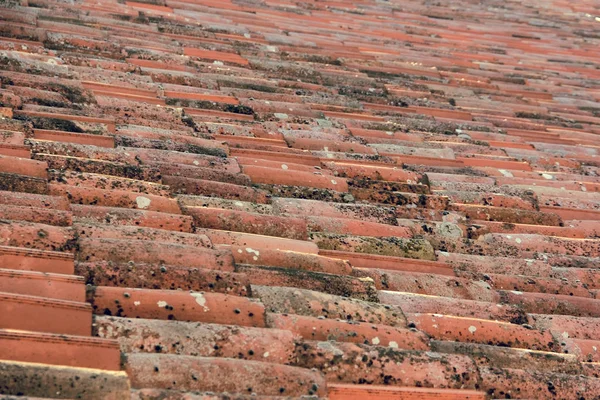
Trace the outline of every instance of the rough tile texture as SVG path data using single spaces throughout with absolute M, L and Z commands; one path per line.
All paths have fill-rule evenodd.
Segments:
M 487 398 L 600 399 L 600 149 L 600 10 L 593 0 L 457 1 L 125 0 L 7 0 L 0 3 L 0 361 L 0 397 L 163 400 L 168 399 L 398 398 L 481 399 Z

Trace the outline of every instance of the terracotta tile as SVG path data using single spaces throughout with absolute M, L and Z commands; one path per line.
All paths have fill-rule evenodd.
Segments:
M 326 393 L 326 383 L 321 374 L 305 369 L 263 362 L 222 358 L 215 358 L 146 354 L 129 354 L 127 358 L 126 370 L 134 387 L 172 388 L 175 379 L 178 387 L 190 391 L 201 391 L 247 393 L 254 393 L 268 395 L 278 395 L 282 393 L 279 389 L 284 388 L 283 393 L 293 396 L 311 394 L 322 395 Z
M 203 292 L 140 289 L 117 287 L 95 287 L 87 297 L 91 300 L 95 315 L 112 315 L 122 317 L 205 322 L 260 327 L 265 325 L 263 305 L 248 298 L 216 293 L 209 293 Z
M 430 243 L 426 240 L 418 238 L 407 238 L 383 237 L 379 238 L 362 236 L 335 234 L 311 233 L 310 238 L 321 250 L 332 250 L 380 255 L 387 256 L 410 258 L 425 260 L 435 260 L 434 250 Z
M 72 251 L 72 232 L 69 228 L 29 222 L 21 221 L 13 221 L 9 224 L 3 224 L 0 228 L 0 244 L 4 246 L 23 247 L 40 250 L 65 252 Z
M 74 170 L 88 173 L 92 173 L 115 176 L 152 182 L 160 182 L 160 172 L 158 168 L 144 165 L 140 166 L 130 165 L 123 163 L 80 157 L 73 157 L 66 155 L 44 154 L 36 153 L 34 159 L 47 162 L 50 169 L 59 170 Z
M 243 248 L 245 252 L 252 253 L 248 248 L 252 249 L 282 251 L 286 251 L 309 254 L 316 254 L 320 251 L 315 244 L 311 242 L 272 236 L 267 236 L 248 233 L 209 229 L 205 228 L 195 228 L 195 233 L 205 235 L 210 238 L 212 243 L 218 245 L 223 245 Z
M 258 4 L 202 0 L 80 3 L 68 8 L 49 0 L 38 0 L 3 11 L 0 107 L 0 215 L 0 261 L 13 270 L 3 284 L 12 296 L 46 296 L 21 322 L 63 331 L 77 307 L 52 311 L 51 296 L 82 296 L 82 281 L 51 275 L 79 273 L 92 291 L 118 294 L 97 298 L 112 315 L 137 311 L 134 301 L 162 302 L 178 310 L 147 306 L 146 320 L 114 318 L 104 331 L 123 343 L 136 388 L 130 393 L 123 376 L 98 374 L 99 384 L 83 369 L 0 363 L 8 371 L 10 393 L 41 397 L 136 399 L 270 398 L 343 395 L 433 398 L 486 397 L 594 397 L 600 370 L 595 350 L 600 249 L 597 223 L 600 164 L 595 135 L 600 134 L 599 91 L 589 83 L 600 76 L 593 40 L 594 8 L 589 0 L 573 3 L 557 0 L 551 6 L 512 4 L 502 16 L 474 3 L 446 6 L 411 1 L 399 7 L 363 0 L 350 5 L 338 0 L 307 4 L 273 0 Z M 266 313 L 288 330 L 264 328 Z M 245 308 L 257 308 L 254 318 L 242 313 Z M 89 309 L 79 328 L 90 326 Z M 205 297 L 201 305 L 188 291 Z M 78 288 L 60 289 L 65 281 Z M 372 334 L 386 332 L 385 340 Z
M 330 319 L 320 319 L 312 317 L 267 313 L 267 324 L 271 327 L 290 331 L 308 340 L 347 342 L 380 345 L 384 347 L 423 350 L 428 349 L 427 337 L 420 333 L 401 328 L 395 328 L 383 325 L 378 325 L 356 322 L 339 321 Z
M 98 261 L 84 262 L 78 261 L 75 266 L 75 272 L 84 278 L 87 284 L 98 286 L 117 286 L 122 285 L 135 288 L 150 289 L 181 290 L 191 290 L 231 294 L 239 296 L 247 296 L 249 292 L 249 281 L 244 275 L 233 272 L 202 268 L 194 268 L 175 266 L 168 266 L 144 263 L 126 262 Z
M 80 261 L 99 261 L 103 260 L 126 263 L 130 261 L 141 263 L 158 263 L 164 265 L 204 268 L 227 271 L 233 271 L 233 259 L 230 252 L 225 250 L 215 250 L 182 244 L 163 242 L 156 242 L 147 240 L 97 238 L 78 240 L 79 249 L 77 256 Z
M 407 351 L 396 349 L 362 345 L 350 343 L 320 342 L 311 342 L 297 348 L 298 364 L 306 368 L 316 368 L 324 373 L 329 383 L 345 383 L 358 384 L 365 381 L 378 385 L 386 384 L 392 386 L 417 386 L 427 380 L 429 387 L 444 389 L 449 388 L 474 389 L 477 381 L 477 373 L 473 361 L 469 358 L 464 356 L 421 351 Z
M 214 181 L 227 183 L 244 186 L 251 186 L 251 179 L 246 175 L 239 173 L 231 173 L 211 168 L 198 167 L 172 163 L 156 163 L 163 177 L 170 176 L 175 176 L 196 179 L 201 179 L 207 181 Z
M 256 266 L 245 264 L 240 264 L 236 266 L 236 271 L 244 273 L 253 285 L 266 285 L 288 287 L 303 289 L 319 290 L 329 294 L 351 296 L 360 299 L 374 301 L 375 297 L 375 288 L 371 280 L 355 278 L 350 276 L 335 275 L 312 271 L 305 271 L 301 269 L 293 270 L 282 268 L 267 266 Z
M 533 293 L 514 291 L 501 291 L 502 303 L 514 304 L 521 307 L 525 312 L 532 313 L 539 313 L 567 315 L 586 317 L 598 317 L 598 300 L 586 298 L 563 295 L 555 295 L 543 293 Z
M 0 291 L 6 293 L 20 294 L 77 302 L 85 302 L 85 291 L 83 279 L 75 276 L 33 271 L 28 271 L 8 269 L 0 269 Z
M 328 384 L 329 399 L 334 400 L 352 400 L 365 399 L 363 400 L 378 399 L 384 400 L 397 398 L 412 399 L 426 398 L 433 399 L 446 399 L 450 400 L 467 399 L 485 399 L 487 393 L 470 390 L 442 389 L 438 389 L 411 387 L 393 387 L 373 385 Z
M 529 397 L 535 397 L 541 394 L 549 393 L 558 397 L 564 396 L 568 397 L 574 395 L 579 397 L 593 395 L 597 392 L 599 383 L 597 379 L 574 375 L 546 373 L 514 369 L 485 368 L 481 368 L 480 371 L 482 379 L 482 388 L 493 394 L 497 393 L 501 395 L 516 393 L 520 396 Z
M 133 319 L 114 317 L 96 317 L 94 323 L 94 331 L 98 337 L 109 339 L 118 340 L 121 347 L 121 351 L 125 353 L 155 353 L 194 356 L 236 358 L 282 364 L 288 364 L 293 357 L 296 337 L 292 332 L 285 330 L 243 327 L 224 325 L 197 323 L 178 321 L 166 321 L 150 319 Z
M 123 190 L 111 190 L 87 187 L 74 186 L 57 184 L 49 184 L 50 195 L 67 197 L 71 203 L 86 205 L 98 205 L 108 207 L 119 207 L 162 212 L 174 214 L 180 214 L 181 212 L 175 200 L 168 198 L 150 194 L 130 192 Z
M 472 357 L 475 362 L 480 366 L 484 367 L 498 365 L 502 365 L 506 368 L 523 369 L 529 369 L 541 372 L 573 374 L 578 374 L 581 370 L 581 366 L 575 356 L 570 354 L 505 347 L 484 344 L 431 340 L 430 344 L 433 350 L 442 353 L 447 353 L 460 354 Z
M 597 338 L 596 332 L 600 322 L 598 318 L 584 317 L 578 317 L 570 315 L 557 315 L 529 314 L 529 318 L 537 329 L 550 331 L 558 338 L 562 339 L 575 338 L 588 340 Z
M 345 179 L 317 174 L 318 170 L 312 173 L 296 171 L 290 171 L 284 163 L 280 169 L 269 168 L 247 165 L 243 167 L 243 172 L 249 176 L 253 182 L 258 183 L 284 185 L 313 187 L 334 190 L 340 192 L 348 192 L 348 186 Z
M 307 223 L 303 219 L 295 218 L 274 216 L 248 212 L 207 207 L 195 207 L 187 206 L 183 209 L 185 213 L 192 216 L 196 225 L 202 228 L 216 229 L 280 237 L 299 240 L 305 240 L 307 237 Z
M 44 162 L 36 161 L 22 158 L 5 156 L 0 156 L 0 172 L 41 178 L 47 178 L 47 164 Z
M 212 248 L 212 244 L 209 238 L 205 235 L 150 228 L 139 228 L 134 226 L 106 224 L 107 223 L 83 223 L 78 221 L 73 225 L 73 229 L 78 240 L 89 239 L 106 239 L 129 240 L 135 240 L 177 244 L 196 247 L 199 251 Z
M 184 47 L 184 55 L 195 57 L 202 59 L 214 60 L 219 61 L 242 65 L 249 65 L 248 60 L 234 53 L 228 53 L 222 52 L 189 47 Z
M 91 221 L 103 223 L 108 223 L 112 225 L 127 225 L 151 228 L 185 232 L 192 232 L 192 225 L 193 221 L 191 217 L 177 214 L 171 214 L 145 210 L 136 210 L 113 207 L 107 207 L 87 205 L 81 205 L 73 204 L 71 207 L 74 217 L 81 221 Z
M 454 276 L 455 274 L 452 268 L 447 264 L 440 262 L 387 256 L 330 250 L 320 250 L 319 254 L 329 257 L 336 258 L 349 261 L 353 267 L 367 269 L 371 268 L 376 269 L 406 271 L 432 273 L 442 275 Z
M 117 371 L 104 371 L 99 369 L 57 366 L 47 364 L 12 361 L 2 361 L 0 365 L 2 376 L 6 377 L 6 385 L 2 392 L 16 396 L 26 392 L 30 396 L 42 398 L 50 398 L 60 392 L 63 396 L 74 398 L 83 393 L 93 398 L 108 398 L 116 400 L 126 400 L 131 398 L 130 385 L 126 373 Z
M 188 194 L 208 196 L 217 196 L 222 198 L 260 203 L 268 203 L 268 196 L 266 191 L 251 187 L 222 182 L 216 182 L 211 180 L 187 178 L 185 177 L 165 175 L 161 181 L 170 186 L 175 193 L 182 194 Z
M 238 157 L 262 160 L 268 160 L 284 163 L 300 164 L 310 166 L 319 166 L 320 164 L 319 159 L 308 154 L 283 154 L 267 151 L 244 149 L 231 149 L 231 157 Z
M 274 250 L 261 248 L 255 249 L 248 247 L 231 246 L 231 250 L 236 264 L 244 264 L 273 266 L 281 268 L 298 269 L 340 275 L 351 275 L 352 271 L 351 265 L 343 260 L 334 259 L 313 254 L 301 253 L 293 251 L 284 251 L 277 249 Z
M 0 329 L 45 332 L 67 335 L 89 336 L 91 331 L 91 322 L 92 318 L 90 305 L 86 303 L 40 297 L 27 295 L 7 293 L 0 293 L 0 307 L 4 315 L 12 315 L 14 318 L 5 318 L 0 323 Z
M 111 340 L 44 333 L 37 333 L 2 329 L 0 333 L 0 341 L 3 345 L 0 354 L 3 360 L 30 362 L 88 368 L 92 367 L 98 369 L 116 371 L 120 370 L 120 356 L 117 343 Z
M 552 335 L 510 323 L 451 316 L 446 316 L 439 314 L 407 314 L 407 320 L 415 325 L 417 329 L 438 340 L 450 340 L 462 342 L 473 342 L 501 346 L 532 349 L 533 350 L 550 351 L 558 349 L 558 344 L 554 342 Z
M 0 262 L 4 265 L 10 265 L 11 269 L 27 271 L 36 271 L 44 273 L 52 273 L 69 275 L 73 274 L 73 255 L 70 253 L 66 253 L 40 250 L 18 247 L 0 246 Z
M 561 217 L 555 213 L 499 207 L 479 205 L 461 204 L 454 203 L 449 206 L 449 209 L 463 213 L 469 218 L 477 220 L 503 222 L 506 223 L 518 223 L 532 225 L 538 225 L 559 226 L 561 223 Z
M 453 315 L 460 317 L 495 320 L 517 323 L 521 323 L 527 320 L 524 312 L 516 307 L 509 305 L 480 301 L 457 298 L 444 297 L 433 295 L 426 295 L 402 292 L 384 291 L 378 291 L 378 297 L 382 303 L 387 304 L 400 306 L 405 313 L 417 313 Z
M 321 318 L 379 324 L 397 327 L 406 327 L 406 320 L 399 307 L 360 300 L 352 297 L 333 295 L 314 290 L 295 288 L 252 285 L 253 296 L 257 297 L 264 304 L 266 311 L 283 314 L 293 314 Z

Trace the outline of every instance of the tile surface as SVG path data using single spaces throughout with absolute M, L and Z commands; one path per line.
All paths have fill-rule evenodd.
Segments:
M 0 369 L 0 397 L 158 400 L 323 398 L 336 399 L 600 399 L 600 103 L 600 7 L 593 0 L 492 1 L 308 0 L 7 0 L 0 4 Z

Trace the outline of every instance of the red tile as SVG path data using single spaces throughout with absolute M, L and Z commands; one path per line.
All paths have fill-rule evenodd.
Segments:
M 308 340 L 347 342 L 379 345 L 385 347 L 422 350 L 428 349 L 428 340 L 425 335 L 406 329 L 358 322 L 336 321 L 336 320 L 293 315 L 267 314 L 267 324 L 271 327 L 290 331 Z
M 225 295 L 218 293 L 186 292 L 176 291 L 139 289 L 116 287 L 98 287 L 94 290 L 92 304 L 96 314 L 141 318 L 149 318 L 169 320 L 196 321 L 247 326 L 264 326 L 264 309 L 261 304 L 243 297 Z
M 328 384 L 329 399 L 334 400 L 369 400 L 373 399 L 384 400 L 389 400 L 401 398 L 406 400 L 417 399 L 424 399 L 465 400 L 486 399 L 487 393 L 470 390 L 444 389 L 438 389 L 414 387 L 395 387 L 372 385 Z
M 83 279 L 75 276 L 49 273 L 8 269 L 0 269 L 0 291 L 6 293 L 20 294 L 46 297 L 44 298 L 81 302 L 85 302 L 85 289 Z
M 249 388 L 253 394 L 277 396 L 283 393 L 293 396 L 298 396 L 308 394 L 315 394 L 322 397 L 326 392 L 326 382 L 319 373 L 304 369 L 265 362 L 232 359 L 148 354 L 130 354 L 127 359 L 126 370 L 134 387 L 150 387 L 168 389 L 173 388 L 173 381 L 176 381 L 178 387 L 188 391 L 199 391 L 247 393 Z
M 196 48 L 188 47 L 184 47 L 184 54 L 188 56 L 196 57 L 201 59 L 205 59 L 226 62 L 242 65 L 249 65 L 248 60 L 234 53 L 230 53 L 208 50 Z
M 120 371 L 120 354 L 118 350 L 118 344 L 114 341 L 95 338 L 72 336 L 44 333 L 37 333 L 9 330 L 0 330 L 0 340 L 1 345 L 0 357 L 5 360 L 40 363 L 117 371 Z
M 13 318 L 4 318 L 0 323 L 0 329 L 15 330 L 22 330 L 42 332 L 49 332 L 58 334 L 88 336 L 90 335 L 92 318 L 91 307 L 86 303 L 26 295 L 2 292 L 0 296 L 0 308 L 3 315 L 11 315 Z

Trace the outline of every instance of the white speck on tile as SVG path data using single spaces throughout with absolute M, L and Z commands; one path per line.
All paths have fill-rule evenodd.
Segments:
M 380 339 L 377 337 L 376 337 L 372 339 L 372 344 L 377 345 L 380 343 Z
M 520 238 L 517 238 L 515 239 L 516 243 L 520 244 L 522 241 Z
M 270 354 L 269 352 L 266 352 L 263 354 L 263 358 L 268 358 Z
M 165 301 L 158 301 L 157 303 L 158 307 L 163 308 L 167 306 L 169 304 Z
M 398 348 L 398 346 L 397 342 L 393 341 L 390 341 L 389 343 L 389 347 L 392 348 Z
M 209 310 L 209 309 L 206 305 L 206 299 L 202 293 L 197 292 L 194 292 L 190 293 L 192 297 L 194 297 L 197 304 L 198 304 L 203 308 L 205 312 Z
M 288 166 L 286 164 L 282 164 L 281 167 L 283 170 L 288 170 Z
M 134 301 L 134 306 L 138 306 L 142 303 L 140 301 Z
M 468 329 L 471 334 L 474 334 L 476 332 L 477 328 L 474 326 L 470 326 Z
M 554 179 L 554 176 L 550 174 L 544 173 L 542 173 L 541 176 L 546 179 L 549 180 L 550 180 Z
M 261 253 L 257 250 L 255 250 L 251 248 L 247 247 L 246 250 L 246 252 L 256 254 L 254 255 L 259 256 L 260 254 Z
M 149 207 L 151 203 L 151 201 L 149 198 L 142 196 L 137 196 L 136 199 L 136 203 L 138 208 L 143 209 L 145 209 Z
M 337 181 L 332 179 L 331 182 L 331 183 L 335 185 L 336 183 L 337 185 Z
M 514 176 L 511 172 L 504 169 L 499 169 L 498 171 L 505 177 L 511 178 L 515 177 Z

